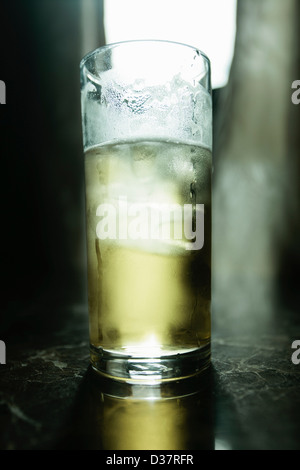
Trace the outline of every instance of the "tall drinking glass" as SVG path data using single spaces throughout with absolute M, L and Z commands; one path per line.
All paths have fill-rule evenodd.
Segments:
M 212 108 L 209 59 L 196 48 L 174 42 L 149 40 L 118 43 L 99 48 L 83 58 L 80 65 L 83 141 L 85 157 L 87 254 L 88 262 L 88 290 L 91 362 L 94 369 L 108 377 L 130 383 L 154 383 L 187 378 L 201 373 L 210 365 L 211 310 L 211 186 Z

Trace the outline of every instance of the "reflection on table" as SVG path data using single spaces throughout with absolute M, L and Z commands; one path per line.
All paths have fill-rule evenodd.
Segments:
M 101 450 L 181 450 L 214 449 L 212 393 L 210 372 L 206 373 L 200 380 L 181 383 L 173 383 L 157 385 L 132 385 L 119 383 L 104 379 L 90 370 L 86 377 L 87 383 L 81 401 L 82 411 L 73 424 L 73 432 L 83 439 L 89 441 L 84 443 L 84 448 Z M 78 436 L 72 443 L 76 447 Z M 84 430 L 84 438 L 78 429 Z M 78 445 L 83 446 L 82 440 Z

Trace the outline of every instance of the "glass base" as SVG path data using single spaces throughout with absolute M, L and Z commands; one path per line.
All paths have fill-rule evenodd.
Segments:
M 206 370 L 210 366 L 211 356 L 209 343 L 203 347 L 189 352 L 165 355 L 160 357 L 155 357 L 143 358 L 132 356 L 124 355 L 94 347 L 93 345 L 90 346 L 91 364 L 94 370 L 104 376 L 115 380 L 133 384 L 154 384 L 171 381 L 176 381 L 186 379 L 197 376 Z

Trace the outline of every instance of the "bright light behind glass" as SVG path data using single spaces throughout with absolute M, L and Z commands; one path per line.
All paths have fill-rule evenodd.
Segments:
M 234 50 L 236 27 L 236 6 L 237 0 L 128 0 L 104 0 L 104 19 L 106 43 L 111 43 L 128 40 L 145 39 L 157 39 L 175 41 L 191 45 L 201 50 L 210 58 L 212 67 L 212 88 L 224 87 L 227 83 Z
M 138 345 L 136 348 L 135 346 L 129 347 L 127 352 L 130 354 L 135 354 L 137 351 L 138 355 L 139 355 L 147 357 L 158 357 L 162 354 L 162 350 L 159 343 L 154 334 L 150 334 L 145 339 L 143 343 L 144 344 Z

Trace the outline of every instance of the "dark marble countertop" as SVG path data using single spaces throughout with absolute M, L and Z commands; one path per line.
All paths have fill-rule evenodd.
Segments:
M 182 450 L 213 449 L 217 450 L 276 449 L 300 449 L 300 366 L 292 362 L 292 342 L 300 337 L 298 314 L 296 309 L 276 303 L 276 307 L 260 309 L 252 303 L 239 303 L 238 298 L 216 297 L 213 311 L 212 368 L 197 386 L 167 390 L 156 389 L 151 400 L 145 400 L 145 390 L 103 382 L 89 368 L 87 302 L 72 302 L 72 297 L 60 301 L 49 296 L 47 302 L 42 298 L 27 306 L 14 305 L 8 319 L 6 342 L 7 363 L 0 366 L 0 419 L 1 425 L 0 448 L 4 450 L 54 450 L 58 449 L 69 450 L 133 450 Z M 13 310 L 19 312 L 14 318 Z M 257 291 L 256 302 L 260 298 Z

